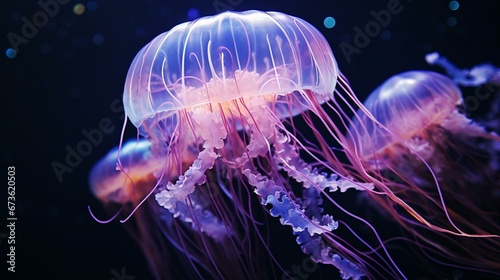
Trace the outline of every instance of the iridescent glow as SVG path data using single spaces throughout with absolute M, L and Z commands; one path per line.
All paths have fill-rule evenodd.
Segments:
M 334 27 L 336 23 L 336 20 L 332 17 L 329 16 L 324 19 L 324 26 L 329 29 Z
M 100 34 L 95 34 L 92 38 L 92 42 L 97 45 L 101 45 L 104 41 L 104 37 Z
M 12 59 L 16 57 L 17 55 L 17 51 L 11 48 L 8 48 L 5 53 L 8 58 Z
M 459 10 L 457 9 L 461 6 L 460 5 L 458 1 L 450 1 L 449 4 L 449 9 L 453 11 Z
M 77 4 L 73 7 L 73 10 L 74 14 L 78 15 L 82 15 L 85 11 L 85 6 L 83 4 L 79 3 Z
M 399 193 L 409 207 L 421 207 L 419 214 L 420 218 L 441 228 L 440 232 L 453 231 L 457 233 L 446 238 L 452 243 L 440 242 L 438 251 L 423 249 L 426 254 L 451 257 L 465 265 L 495 274 L 500 268 L 495 252 L 500 250 L 500 227 L 496 221 L 500 203 L 500 197 L 496 194 L 500 186 L 500 137 L 495 133 L 489 133 L 479 124 L 468 118 L 464 113 L 464 103 L 461 92 L 456 83 L 479 86 L 478 81 L 491 82 L 494 76 L 490 67 L 481 66 L 475 67 L 476 71 L 466 71 L 458 69 L 449 63 L 435 52 L 427 56 L 429 63 L 445 65 L 451 75 L 455 76 L 453 80 L 444 75 L 429 71 L 409 71 L 391 77 L 370 94 L 364 104 L 371 116 L 360 112 L 353 121 L 348 134 L 358 151 L 359 158 L 373 176 L 379 176 L 390 181 L 389 186 L 395 193 Z M 431 197 L 435 198 L 434 207 L 423 207 Z M 427 239 L 433 237 L 434 232 L 425 233 Z M 479 259 L 471 260 L 470 254 L 474 255 Z M 414 232 L 417 236 L 424 233 Z
M 457 18 L 452 16 L 453 17 L 449 17 L 447 20 L 447 25 L 451 27 L 452 27 L 456 26 L 458 21 Z

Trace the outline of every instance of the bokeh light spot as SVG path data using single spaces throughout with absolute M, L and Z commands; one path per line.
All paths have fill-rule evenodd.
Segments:
M 104 41 L 104 37 L 100 34 L 95 34 L 92 38 L 92 42 L 96 45 L 101 45 Z
M 392 36 L 392 33 L 390 31 L 386 30 L 384 30 L 381 34 L 381 38 L 383 41 L 387 41 L 391 40 Z
M 336 20 L 332 17 L 326 17 L 324 20 L 324 26 L 327 28 L 333 28 L 335 26 L 336 22 Z
M 457 22 L 457 18 L 453 17 L 449 17 L 447 20 L 447 25 L 451 27 L 452 27 L 456 26 L 458 21 Z
M 450 1 L 449 4 L 449 9 L 454 11 L 458 9 L 459 7 L 460 6 L 458 1 Z
M 86 8 L 90 11 L 95 11 L 97 8 L 97 3 L 94 1 L 89 1 L 86 6 Z
M 199 10 L 195 9 L 196 8 L 192 8 L 187 11 L 187 16 L 189 20 L 193 20 L 198 18 L 200 17 L 200 13 Z
M 15 58 L 17 55 L 17 51 L 11 48 L 8 48 L 6 51 L 6 56 L 11 59 Z
M 85 11 L 85 6 L 83 4 L 79 3 L 77 4 L 73 7 L 73 10 L 74 14 L 79 15 L 83 14 Z

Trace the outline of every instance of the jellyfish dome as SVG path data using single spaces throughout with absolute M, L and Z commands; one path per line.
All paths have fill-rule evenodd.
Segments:
M 302 110 L 299 106 L 290 108 L 288 104 L 290 99 L 297 103 L 302 103 L 304 98 L 297 90 L 312 90 L 320 102 L 328 101 L 334 91 L 338 75 L 336 62 L 327 42 L 317 29 L 301 19 L 276 12 L 247 11 L 240 13 L 226 12 L 213 17 L 206 17 L 179 25 L 155 38 L 138 53 L 131 65 L 126 80 L 123 99 L 126 112 L 132 123 L 138 127 L 144 136 L 154 137 L 159 122 L 165 122 L 165 131 L 169 136 L 177 124 L 180 112 L 208 106 L 220 106 L 227 114 L 236 113 L 235 100 L 250 100 L 257 97 L 273 102 L 279 117 L 294 115 Z
M 498 218 L 500 199 L 498 194 L 500 174 L 499 165 L 500 137 L 494 133 L 487 132 L 483 127 L 466 116 L 461 91 L 451 79 L 441 74 L 429 71 L 410 71 L 392 76 L 371 93 L 364 103 L 367 111 L 358 111 L 347 134 L 368 172 L 374 176 L 386 181 L 386 185 L 404 202 L 407 209 L 421 209 L 413 217 L 429 226 L 436 232 L 429 232 L 422 228 L 408 230 L 417 237 L 423 237 L 428 240 L 444 240 L 431 252 L 425 249 L 425 254 L 434 256 L 444 262 L 443 255 L 473 269 L 485 271 L 498 275 L 500 267 L 495 259 L 500 251 L 500 244 Z M 401 221 L 411 221 L 407 214 L 390 207 L 384 209 Z M 481 257 L 473 261 L 468 257 L 472 254 Z M 443 237 L 442 232 L 450 236 Z
M 160 166 L 164 165 L 165 159 L 155 157 L 150 151 L 151 143 L 147 141 L 129 141 L 124 144 L 121 150 L 116 148 L 111 151 L 92 168 L 89 177 L 89 183 L 92 193 L 99 199 L 104 202 L 125 203 L 133 199 L 133 192 L 138 190 L 131 185 L 143 180 L 148 180 L 148 176 L 154 180 L 154 173 L 161 172 Z M 120 164 L 118 164 L 118 159 L 120 159 Z
M 428 71 L 409 71 L 391 77 L 371 93 L 364 103 L 365 107 L 373 116 L 377 122 L 371 122 L 366 114 L 355 120 L 351 129 L 353 139 L 358 145 L 361 157 L 366 158 L 374 157 L 374 153 L 383 152 L 389 152 L 401 141 L 410 142 L 414 140 L 418 141 L 427 128 L 440 124 L 452 129 L 460 129 L 452 126 L 451 122 L 457 123 L 464 119 L 460 116 L 454 122 L 451 117 L 457 117 L 457 107 L 463 102 L 460 90 L 449 78 L 439 73 Z

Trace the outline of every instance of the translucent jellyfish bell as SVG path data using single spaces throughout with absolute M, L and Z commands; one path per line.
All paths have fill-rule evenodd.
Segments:
M 131 201 L 136 201 L 142 197 L 145 193 L 137 194 L 137 189 L 134 185 L 141 181 L 147 181 L 154 182 L 156 180 L 153 174 L 157 174 L 161 172 L 161 167 L 165 165 L 165 158 L 159 158 L 154 156 L 150 151 L 151 143 L 143 140 L 139 142 L 135 141 L 126 142 L 120 151 L 117 147 L 111 151 L 92 168 L 89 177 L 89 182 L 92 192 L 97 198 L 106 203 L 112 202 L 122 204 Z M 118 163 L 117 159 L 120 159 L 120 163 Z M 118 157 L 119 153 L 122 156 Z
M 295 98 L 297 102 L 303 102 L 303 97 L 294 91 L 309 89 L 316 93 L 319 100 L 323 102 L 331 97 L 334 91 L 338 75 L 336 62 L 326 40 L 318 31 L 302 19 L 276 12 L 247 11 L 240 13 L 227 12 L 211 17 L 206 17 L 176 26 L 171 30 L 159 35 L 142 49 L 134 59 L 128 73 L 124 90 L 124 104 L 126 113 L 133 124 L 140 128 L 141 135 L 155 137 L 158 123 L 163 121 L 165 126 L 164 132 L 172 131 L 176 125 L 179 112 L 185 109 L 193 109 L 201 105 L 217 103 L 221 106 L 230 109 L 232 100 L 254 96 L 263 96 L 274 101 L 279 115 L 288 116 L 298 114 L 302 109 L 295 106 L 291 112 L 287 100 Z
M 364 104 L 369 113 L 361 110 L 357 112 L 349 129 L 348 134 L 369 174 L 383 181 L 405 204 L 401 206 L 405 209 L 419 209 L 418 213 L 410 211 L 412 217 L 394 207 L 387 207 L 383 210 L 393 216 L 418 239 L 433 240 L 424 246 L 419 246 L 425 255 L 445 263 L 454 261 L 464 268 L 490 273 L 485 275 L 500 275 L 500 267 L 497 256 L 500 252 L 500 228 L 498 222 L 500 199 L 498 192 L 500 185 L 500 169 L 498 163 L 500 159 L 500 138 L 497 134 L 488 132 L 480 125 L 467 117 L 464 113 L 464 106 L 461 91 L 452 80 L 441 74 L 428 71 L 411 71 L 395 75 L 387 80 L 369 95 Z M 415 219 L 430 227 L 409 227 Z M 471 254 L 477 257 L 471 259 Z
M 489 63 L 485 63 L 477 65 L 470 69 L 461 69 L 456 66 L 452 63 L 445 57 L 441 56 L 438 52 L 434 52 L 427 54 L 425 58 L 428 64 L 433 65 L 437 65 L 445 69 L 449 77 L 457 84 L 461 86 L 475 87 L 483 85 L 488 83 L 500 85 L 500 69 Z
M 172 172 L 174 168 L 169 168 L 170 173 L 164 174 L 163 170 L 169 167 L 173 162 L 164 154 L 152 149 L 152 143 L 143 139 L 132 139 L 113 149 L 92 168 L 89 177 L 89 183 L 91 191 L 98 199 L 104 203 L 106 210 L 114 215 L 112 219 L 116 217 L 122 218 L 124 213 L 126 215 L 141 203 L 140 211 L 135 212 L 133 224 L 126 223 L 125 227 L 139 244 L 141 249 L 148 258 L 151 272 L 155 279 L 179 279 L 185 277 L 193 279 L 199 276 L 194 270 L 179 270 L 178 267 L 195 262 L 203 266 L 207 259 L 194 255 L 199 249 L 201 241 L 195 237 L 183 239 L 179 236 L 191 234 L 193 230 L 200 231 L 217 242 L 219 246 L 231 246 L 222 240 L 227 234 L 227 229 L 209 210 L 198 207 L 192 208 L 190 216 L 181 215 L 174 217 L 166 210 L 158 206 L 155 200 L 143 200 L 154 187 L 159 184 L 159 179 L 166 181 L 179 175 Z M 233 279 L 243 279 L 242 270 L 238 263 L 238 257 L 227 251 L 222 250 L 222 254 L 218 256 L 218 261 L 225 264 L 230 264 L 233 268 Z M 204 196 L 198 192 L 192 196 L 192 203 Z M 181 250 L 186 253 L 186 257 L 176 255 L 176 250 Z M 177 207 L 187 208 L 188 206 L 180 202 Z M 189 242 L 191 246 L 185 246 L 182 242 Z M 163 242 L 166 237 L 168 245 Z M 90 212 L 94 219 L 99 220 Z M 99 221 L 104 224 L 109 221 Z
M 465 68 L 463 69 L 459 68 L 445 57 L 435 52 L 426 55 L 426 61 L 431 65 L 439 66 L 444 69 L 449 77 L 458 85 L 462 87 L 474 87 L 474 95 L 466 95 L 464 102 L 467 106 L 466 110 L 472 113 L 478 109 L 480 101 L 488 106 L 482 106 L 481 110 L 484 115 L 477 120 L 487 128 L 500 134 L 500 69 L 490 63 L 481 63 L 469 69 Z
M 372 158 L 377 153 L 394 149 L 394 145 L 402 141 L 409 141 L 416 136 L 421 135 L 430 126 L 438 124 L 456 124 L 460 122 L 464 125 L 462 117 L 456 113 L 457 106 L 462 103 L 461 93 L 458 87 L 447 77 L 438 73 L 427 71 L 409 71 L 391 77 L 370 94 L 364 104 L 367 110 L 374 116 L 378 123 L 369 121 L 367 115 L 361 114 L 359 119 L 354 119 L 351 129 L 353 140 L 356 143 L 361 156 L 366 159 Z M 457 127 L 450 127 L 450 129 L 460 129 Z

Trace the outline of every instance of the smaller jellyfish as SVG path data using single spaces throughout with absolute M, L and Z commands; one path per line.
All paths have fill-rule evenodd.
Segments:
M 499 134 L 500 132 L 500 68 L 496 67 L 490 63 L 483 63 L 468 69 L 460 69 L 447 59 L 436 52 L 426 55 L 426 60 L 430 65 L 434 65 L 442 67 L 450 78 L 458 85 L 464 87 L 473 88 L 470 93 L 464 94 L 464 102 L 466 106 L 466 111 L 474 115 L 474 119 L 481 123 L 486 128 Z
M 425 58 L 428 64 L 433 65 L 437 65 L 444 68 L 450 78 L 457 84 L 461 86 L 471 86 L 476 87 L 484 84 L 489 83 L 500 85 L 500 69 L 489 63 L 485 63 L 477 65 L 470 69 L 461 69 L 456 66 L 452 63 L 445 57 L 441 56 L 438 52 L 428 53 Z
M 92 193 L 106 206 L 106 210 L 110 213 L 116 213 L 118 209 L 122 209 L 116 214 L 128 213 L 137 208 L 133 215 L 134 223 L 125 223 L 127 230 L 140 246 L 143 252 L 147 257 L 154 279 L 213 278 L 216 272 L 211 269 L 213 260 L 219 266 L 230 266 L 225 272 L 233 279 L 244 279 L 249 273 L 241 264 L 241 256 L 237 255 L 238 250 L 250 249 L 241 245 L 246 243 L 241 239 L 241 244 L 232 244 L 224 237 L 229 233 L 226 227 L 207 207 L 200 207 L 204 203 L 195 204 L 211 197 L 199 190 L 192 194 L 189 205 L 185 205 L 181 202 L 176 205 L 180 207 L 189 208 L 193 212 L 188 216 L 181 215 L 174 217 L 169 211 L 159 206 L 154 199 L 143 200 L 158 183 L 158 179 L 164 167 L 171 163 L 165 154 L 157 151 L 153 153 L 151 143 L 144 139 L 138 140 L 134 139 L 126 142 L 121 146 L 112 150 L 92 168 L 89 177 L 89 183 Z M 267 266 L 263 261 L 271 262 L 267 257 L 256 252 L 254 256 L 261 259 L 252 260 L 256 265 Z M 169 181 L 180 174 L 171 173 L 164 176 L 163 180 Z M 193 160 L 188 156 L 182 160 L 186 165 Z M 211 257 L 201 253 L 208 250 L 212 253 Z M 203 271 L 195 268 L 202 267 Z M 209 238 L 203 238 L 204 234 Z M 199 232 L 203 235 L 194 234 Z M 260 271 L 266 270 L 261 267 Z M 135 207 L 140 204 L 140 208 Z
M 500 264 L 497 259 L 500 254 L 500 227 L 499 222 L 500 198 L 497 193 L 500 188 L 499 151 L 499 136 L 494 133 L 487 132 L 484 128 L 464 115 L 464 106 L 461 91 L 452 80 L 441 74 L 429 71 L 410 71 L 392 76 L 370 94 L 364 104 L 368 112 L 357 112 L 348 134 L 362 163 L 371 174 L 384 180 L 391 190 L 411 208 L 418 211 L 411 217 L 399 207 L 385 207 L 386 214 L 392 215 L 419 240 L 428 241 L 419 248 L 425 255 L 430 256 L 440 262 L 498 275 L 500 271 Z M 429 227 L 421 227 L 414 219 L 418 220 Z
M 91 169 L 89 180 L 92 192 L 96 198 L 105 203 L 116 203 L 121 205 L 129 202 L 139 202 L 148 192 L 144 193 L 140 187 L 141 183 L 155 182 L 154 173 L 161 172 L 161 167 L 166 159 L 162 158 L 154 158 L 150 151 L 151 143 L 141 139 L 141 141 L 128 141 L 123 145 L 120 151 L 117 147 L 111 151 Z M 120 164 L 117 163 L 119 158 Z

